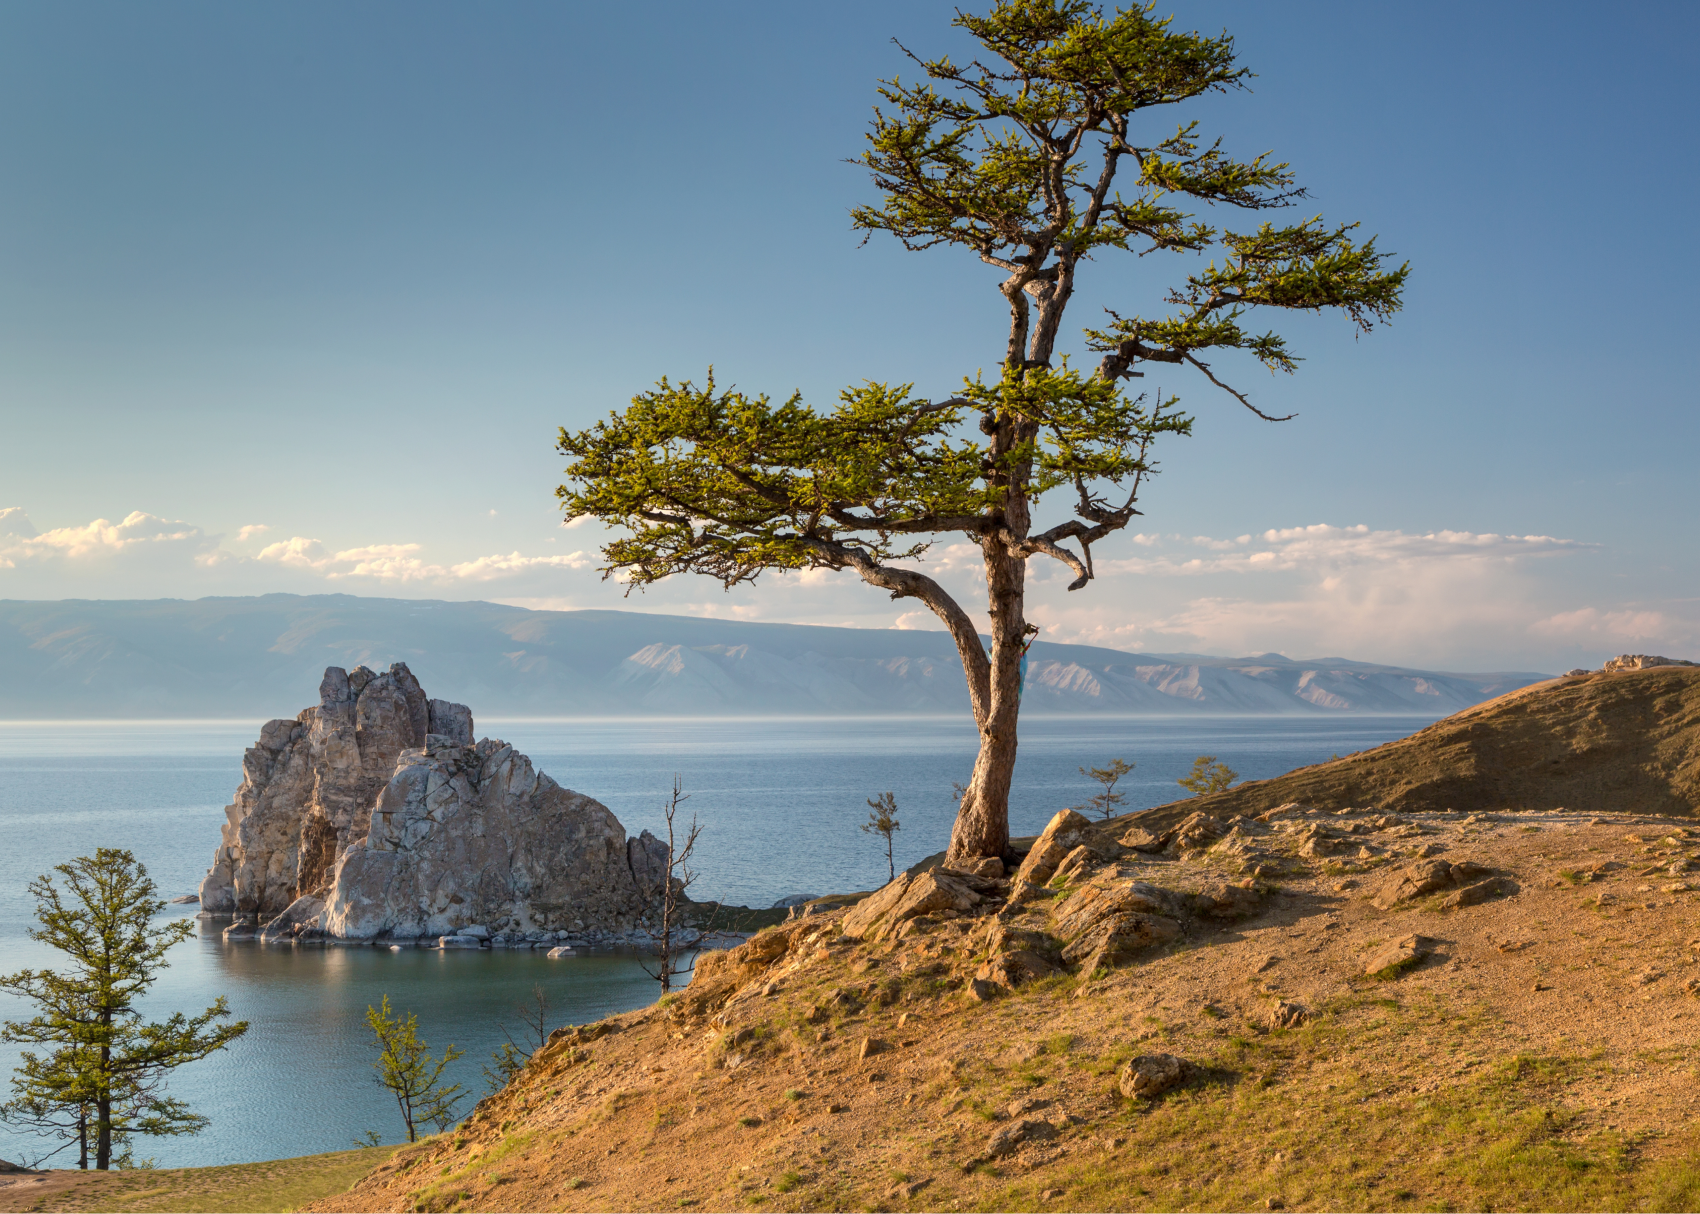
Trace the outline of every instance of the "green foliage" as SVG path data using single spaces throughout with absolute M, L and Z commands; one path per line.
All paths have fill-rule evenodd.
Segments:
M 428 1044 L 418 1037 L 416 1015 L 409 1012 L 405 1019 L 392 1011 L 386 994 L 378 1008 L 369 1007 L 366 1018 L 380 1052 L 374 1065 L 378 1083 L 392 1092 L 397 1100 L 410 1142 L 416 1141 L 418 1124 L 435 1124 L 441 1133 L 455 1122 L 454 1107 L 465 1094 L 460 1084 L 444 1086 L 441 1082 L 442 1070 L 464 1053 L 450 1043 L 439 1060 L 431 1057 Z
M 486 1081 L 486 1095 L 494 1094 L 504 1088 L 525 1066 L 528 1056 L 510 1040 L 502 1043 L 492 1052 L 491 1063 L 481 1067 Z
M 1190 433 L 1191 422 L 1166 405 L 1126 399 L 1115 385 L 1066 368 L 1007 374 L 994 383 L 966 380 L 962 395 L 940 404 L 911 397 L 911 385 L 868 384 L 845 390 L 832 413 L 816 413 L 795 394 L 782 404 L 718 387 L 711 371 L 703 388 L 663 380 L 624 411 L 580 433 L 561 430 L 558 449 L 573 460 L 556 494 L 568 516 L 591 516 L 630 532 L 604 546 L 605 571 L 640 587 L 681 572 L 707 573 L 729 586 L 754 581 L 764 569 L 841 568 L 919 557 L 934 541 L 915 537 L 965 531 L 978 536 L 997 529 L 1006 494 L 1002 481 L 1016 480 L 1027 503 L 1066 483 L 1090 495 L 1096 482 L 1119 488 L 1152 471 L 1146 452 L 1161 433 Z M 1025 418 L 1035 433 L 998 455 L 956 432 L 970 409 Z
M 1115 787 L 1119 779 L 1132 771 L 1136 765 L 1118 758 L 1112 760 L 1108 766 L 1103 768 L 1079 768 L 1080 773 L 1093 779 L 1103 785 L 1103 792 L 1089 799 L 1088 803 L 1075 808 L 1095 812 L 1103 819 L 1110 819 L 1125 801 L 1125 794 L 1116 792 Z
M 1226 790 L 1238 777 L 1238 773 L 1225 764 L 1217 762 L 1216 756 L 1202 755 L 1196 758 L 1189 775 L 1176 781 L 1180 786 L 1189 790 L 1196 796 L 1202 796 Z
M 46 874 L 28 886 L 36 902 L 36 924 L 29 937 L 66 955 L 70 963 L 65 971 L 25 970 L 0 978 L 0 989 L 33 1001 L 38 1009 L 32 1019 L 0 1025 L 0 1041 L 53 1047 L 47 1054 L 24 1051 L 12 1080 L 13 1099 L 0 1108 L 0 1123 L 78 1144 L 84 1168 L 92 1149 L 96 1169 L 137 1166 L 129 1147 L 132 1136 L 195 1134 L 210 1122 L 164 1092 L 169 1071 L 219 1050 L 247 1031 L 248 1023 L 221 1024 L 230 1014 L 224 997 L 197 1017 L 178 1013 L 163 1021 L 145 1022 L 135 1005 L 167 965 L 166 951 L 194 933 L 186 920 L 154 923 L 166 907 L 145 867 L 126 850 L 104 848 L 54 868 L 64 882 L 64 891 Z
M 862 824 L 860 828 L 864 833 L 879 835 L 884 839 L 888 854 L 888 880 L 895 880 L 894 855 L 894 834 L 901 829 L 896 815 L 897 806 L 893 792 L 887 791 L 875 799 L 868 799 L 867 803 L 871 810 L 868 822 Z

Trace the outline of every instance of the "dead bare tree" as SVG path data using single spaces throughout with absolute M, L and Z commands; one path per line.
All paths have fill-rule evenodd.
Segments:
M 683 928 L 682 915 L 685 892 L 699 875 L 688 865 L 702 829 L 694 814 L 681 839 L 676 819 L 680 805 L 689 795 L 683 794 L 680 778 L 675 774 L 671 794 L 664 806 L 668 862 L 647 893 L 658 907 L 661 919 L 659 935 L 653 950 L 657 968 L 643 967 L 646 973 L 659 981 L 663 996 L 670 992 L 673 978 L 689 972 L 691 967 L 677 964 L 681 955 L 695 950 L 701 939 L 701 931 L 692 931 L 685 940 L 675 939 L 675 934 Z
M 526 1029 L 521 1041 L 516 1041 L 505 1022 L 499 1025 L 506 1040 L 492 1052 L 492 1064 L 482 1067 L 487 1085 L 487 1094 L 492 1094 L 502 1089 L 521 1071 L 532 1054 L 548 1042 L 551 1003 L 542 985 L 534 985 L 531 1000 L 516 1005 L 516 1010 Z

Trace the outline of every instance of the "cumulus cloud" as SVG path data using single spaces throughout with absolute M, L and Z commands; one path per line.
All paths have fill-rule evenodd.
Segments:
M 369 579 L 380 582 L 428 582 L 447 584 L 464 581 L 489 582 L 537 570 L 590 568 L 593 562 L 581 551 L 564 555 L 528 556 L 516 551 L 450 564 L 432 563 L 419 555 L 424 547 L 418 543 L 369 545 L 331 552 L 317 539 L 294 537 L 266 546 L 254 559 L 318 572 L 328 579 Z
M 101 597 L 191 596 L 198 593 L 256 593 L 283 588 L 310 591 L 332 585 L 357 592 L 361 584 L 448 592 L 471 585 L 504 585 L 593 567 L 594 559 L 583 551 L 534 557 L 517 550 L 462 559 L 435 557 L 420 542 L 376 543 L 334 549 L 316 538 L 300 536 L 274 540 L 252 553 L 222 547 L 221 538 L 191 524 L 137 511 L 116 522 L 103 518 L 39 532 L 22 507 L 0 508 L 0 568 L 8 577 L 0 592 L 47 598 L 95 593 Z M 271 529 L 267 524 L 248 524 L 237 530 L 236 543 L 255 540 Z
M 33 538 L 37 533 L 23 509 L 19 507 L 0 508 L 0 538 Z
M 58 565 L 72 562 L 88 567 L 110 568 L 113 563 L 158 560 L 180 563 L 217 564 L 217 541 L 198 528 L 179 521 L 169 521 L 144 512 L 133 512 L 117 523 L 100 517 L 87 524 L 39 532 L 20 508 L 10 508 L 0 513 L 0 568 L 18 570 Z

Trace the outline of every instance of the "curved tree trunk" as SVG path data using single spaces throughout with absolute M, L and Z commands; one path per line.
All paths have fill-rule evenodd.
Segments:
M 969 866 L 986 857 L 1004 857 L 1009 847 L 1008 807 L 1010 788 L 1017 751 L 1017 728 L 1020 704 L 1020 664 L 1025 632 L 1024 597 L 1025 560 L 1010 556 L 1001 541 L 988 538 L 985 559 L 992 642 L 990 659 L 989 706 L 979 721 L 980 747 L 972 776 L 959 806 L 945 863 L 957 867 Z

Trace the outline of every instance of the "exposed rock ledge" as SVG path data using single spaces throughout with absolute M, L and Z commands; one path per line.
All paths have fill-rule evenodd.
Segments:
M 647 924 L 650 901 L 666 862 L 666 847 L 646 832 L 631 841 L 611 811 L 593 799 L 562 787 L 502 740 L 473 740 L 473 714 L 463 705 L 428 699 L 404 663 L 387 671 L 327 669 L 317 705 L 288 720 L 270 721 L 244 759 L 243 772 L 214 861 L 199 891 L 203 912 L 233 915 L 263 939 L 414 939 L 462 933 L 519 941 L 563 934 L 631 933 Z

